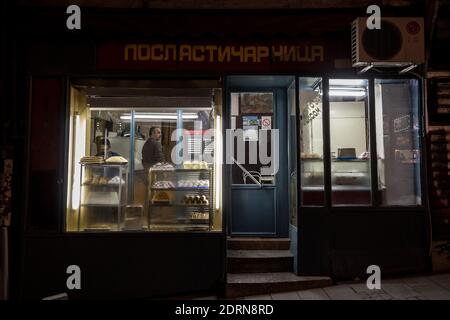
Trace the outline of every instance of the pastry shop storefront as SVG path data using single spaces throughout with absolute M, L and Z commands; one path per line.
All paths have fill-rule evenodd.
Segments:
M 426 226 L 422 172 L 421 123 L 421 79 L 415 76 L 390 76 L 372 73 L 359 74 L 350 65 L 350 19 L 344 19 L 335 33 L 322 37 L 278 38 L 273 30 L 262 39 L 243 38 L 235 42 L 229 34 L 222 42 L 207 34 L 193 40 L 186 35 L 162 41 L 156 36 L 134 40 L 106 40 L 99 35 L 93 43 L 76 37 L 69 43 L 57 43 L 50 36 L 23 45 L 24 104 L 29 106 L 28 146 L 24 190 L 27 195 L 23 210 L 23 235 L 15 295 L 24 298 L 39 298 L 66 291 L 67 267 L 78 265 L 82 273 L 81 289 L 67 292 L 73 299 L 162 297 L 195 292 L 223 293 L 226 285 L 227 237 L 267 237 L 290 238 L 295 273 L 299 275 L 323 275 L 346 279 L 361 276 L 369 264 L 379 264 L 386 273 L 423 271 L 426 267 Z M 267 23 L 277 30 L 278 20 L 267 16 Z M 303 22 L 287 16 L 286 24 L 293 26 Z

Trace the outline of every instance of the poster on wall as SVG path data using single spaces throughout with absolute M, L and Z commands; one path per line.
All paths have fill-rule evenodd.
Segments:
M 273 113 L 273 93 L 242 93 L 241 96 L 240 106 L 240 110 L 241 114 L 252 114 L 269 113 Z
M 259 118 L 258 116 L 244 116 L 242 117 L 243 121 L 243 135 L 244 141 L 258 141 Z

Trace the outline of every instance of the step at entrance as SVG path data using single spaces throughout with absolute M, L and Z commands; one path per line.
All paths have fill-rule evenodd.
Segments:
M 245 237 L 237 238 L 233 238 L 229 237 L 227 240 L 227 246 L 229 250 L 289 250 L 290 246 L 290 239 L 288 238 L 243 238 Z
M 287 272 L 292 271 L 293 265 L 293 254 L 288 250 L 228 250 L 228 254 L 227 258 L 228 264 L 228 272 L 232 273 L 273 272 Z
M 322 287 L 331 286 L 333 281 L 328 277 L 312 277 L 296 276 L 295 274 L 288 272 L 284 272 L 280 273 L 264 273 L 242 274 L 228 274 L 226 294 L 227 298 L 233 298 L 245 296 L 259 295 L 263 294 L 281 292 L 305 290 Z
M 298 276 L 293 273 L 294 256 L 290 251 L 290 238 L 228 238 L 227 245 L 227 280 L 226 297 L 231 298 L 279 292 L 303 290 L 328 286 L 332 284 L 331 278 L 327 277 L 312 277 Z

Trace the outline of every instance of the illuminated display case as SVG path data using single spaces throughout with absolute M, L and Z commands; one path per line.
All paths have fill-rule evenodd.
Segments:
M 338 189 L 339 186 L 349 186 L 360 187 L 365 186 L 370 187 L 369 166 L 369 160 L 364 160 L 357 159 L 353 160 L 332 160 L 332 184 L 334 185 L 334 189 Z
M 369 171 L 370 173 L 369 164 L 369 160 L 362 160 L 358 159 L 352 160 L 338 160 L 332 159 L 332 184 L 339 189 L 338 185 L 342 188 L 346 186 L 348 187 L 365 186 L 369 185 Z M 304 187 L 311 187 L 320 186 L 323 188 L 324 175 L 323 170 L 323 159 L 302 159 L 302 176 L 304 180 L 302 183 Z
M 149 178 L 147 202 L 148 226 L 151 231 L 210 231 L 212 227 L 213 215 L 213 169 L 207 167 L 200 169 L 150 169 L 149 174 Z
M 121 231 L 124 225 L 125 219 L 125 211 L 127 203 L 128 164 L 88 164 L 82 163 L 81 167 L 80 188 L 81 192 L 79 209 L 78 214 L 78 231 L 89 231 L 93 232 L 102 231 Z

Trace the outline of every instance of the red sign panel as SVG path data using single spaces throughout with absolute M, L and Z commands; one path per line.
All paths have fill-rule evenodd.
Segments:
M 322 42 L 263 44 L 247 44 L 243 45 L 231 44 L 203 43 L 182 43 L 110 43 L 99 45 L 97 49 L 97 69 L 118 70 L 154 70 L 165 71 L 175 70 L 179 71 L 236 72 L 248 71 L 257 72 L 294 72 L 300 70 L 310 70 L 320 68 L 327 68 L 333 65 L 333 60 L 329 57 L 327 48 Z

